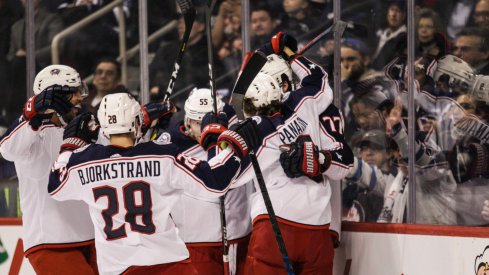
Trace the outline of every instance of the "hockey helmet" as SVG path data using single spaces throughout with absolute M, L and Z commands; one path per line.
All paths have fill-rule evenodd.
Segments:
M 438 60 L 436 67 L 433 72 L 433 79 L 436 81 L 447 81 L 449 87 L 453 87 L 457 86 L 467 88 L 470 84 L 474 75 L 474 71 L 469 64 L 460 58 L 453 55 L 445 55 Z
M 205 114 L 213 111 L 213 105 L 214 103 L 211 90 L 206 88 L 202 88 L 200 89 L 194 88 L 191 92 L 185 103 L 184 107 L 185 113 L 185 120 L 190 119 L 198 121 L 201 121 Z M 224 104 L 221 99 L 217 98 L 217 111 L 219 112 L 223 110 Z
M 282 90 L 277 82 L 275 78 L 265 73 L 258 73 L 246 92 L 244 98 L 249 98 L 252 102 L 255 107 L 258 108 L 267 106 L 276 100 L 280 101 L 282 98 Z
M 133 133 L 138 140 L 142 135 L 141 127 L 144 120 L 144 116 L 140 105 L 129 93 L 117 93 L 106 95 L 102 100 L 98 112 L 98 118 L 100 122 L 101 128 L 104 134 L 109 139 L 111 134 L 116 134 Z
M 279 87 L 282 87 L 284 82 L 283 75 L 287 76 L 288 81 L 292 84 L 292 71 L 289 63 L 284 59 L 280 56 L 275 54 L 271 54 L 267 56 L 268 60 L 260 71 L 260 73 L 264 73 L 274 78 L 274 79 L 279 85 Z
M 76 70 L 69 66 L 56 64 L 57 65 L 51 65 L 46 67 L 37 74 L 34 80 L 33 91 L 35 95 L 39 94 L 45 89 L 51 86 L 55 85 L 66 86 L 74 88 L 73 92 L 80 90 L 82 96 L 88 96 L 88 89 L 85 83 L 81 81 L 80 75 Z

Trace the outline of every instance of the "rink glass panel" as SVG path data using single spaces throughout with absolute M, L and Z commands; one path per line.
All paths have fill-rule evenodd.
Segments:
M 362 180 L 350 178 L 342 181 L 343 220 L 375 222 L 407 222 L 407 207 L 414 211 L 415 222 L 424 224 L 481 225 L 487 224 L 482 215 L 484 201 L 489 198 L 486 178 L 483 168 L 475 172 L 471 168 L 474 161 L 488 162 L 486 141 L 483 136 L 488 125 L 485 119 L 487 104 L 473 100 L 463 88 L 451 87 L 444 96 L 438 96 L 443 86 L 425 77 L 425 71 L 431 62 L 427 55 L 441 55 L 455 52 L 456 33 L 465 25 L 476 24 L 476 17 L 483 18 L 483 13 L 466 15 L 467 24 L 450 26 L 451 7 L 459 5 L 461 1 L 451 1 L 446 5 L 430 6 L 424 5 L 414 6 L 414 1 L 336 1 L 312 7 L 305 22 L 289 21 L 281 1 L 258 1 L 269 4 L 276 27 L 274 31 L 286 31 L 296 36 L 300 47 L 316 35 L 315 26 L 330 25 L 333 17 L 333 4 L 341 4 L 341 19 L 350 22 L 339 51 L 344 64 L 341 74 L 342 87 L 333 87 L 334 44 L 332 37 L 326 37 L 305 55 L 325 67 L 345 120 L 345 136 L 355 155 L 367 169 Z M 269 39 L 258 39 L 253 28 L 252 5 L 244 5 L 235 0 L 232 5 L 234 11 L 225 11 L 222 41 L 214 49 L 217 62 L 215 75 L 218 94 L 228 97 L 241 63 L 243 44 L 249 43 L 251 51 Z M 112 12 L 63 40 L 61 44 L 61 63 L 75 67 L 90 83 L 98 59 L 104 57 L 118 58 L 119 54 L 118 36 Z M 2 126 L 6 127 L 21 114 L 22 107 L 27 97 L 25 60 L 10 57 L 3 68 L 6 95 L 1 106 Z M 178 28 L 176 27 L 148 46 L 149 88 L 166 90 L 178 44 Z M 189 45 L 173 92 L 175 101 L 181 108 L 191 88 L 207 86 L 207 51 L 204 45 L 197 51 Z M 407 25 L 408 5 L 412 5 L 418 15 L 422 13 L 427 16 L 414 18 L 414 76 L 406 75 L 408 47 L 406 35 L 400 34 L 393 42 L 384 30 L 405 14 L 401 24 Z M 174 1 L 148 1 L 148 35 L 180 17 Z M 19 212 L 16 201 L 15 170 L 6 162 L 1 176 L 0 199 L 1 215 L 16 216 Z M 126 7 L 126 41 L 128 50 L 139 42 L 138 3 Z M 137 54 L 127 60 L 127 78 L 122 82 L 131 93 L 138 95 L 140 88 L 140 62 Z M 65 27 L 85 16 L 83 11 L 61 11 L 49 6 L 51 12 L 60 16 Z M 414 110 L 409 109 L 407 84 L 410 78 L 416 78 Z M 415 184 L 416 205 L 409 204 L 408 186 Z M 384 37 L 388 46 L 383 50 L 378 50 L 379 37 Z M 408 174 L 408 161 L 415 162 L 414 177 Z M 213 11 L 213 23 L 218 22 L 220 2 Z M 413 134 L 407 131 L 411 116 L 415 119 Z M 250 16 L 249 25 L 243 26 L 243 17 L 247 12 Z M 407 147 L 409 139 L 415 140 L 414 151 Z M 196 21 L 204 23 L 202 7 Z M 47 63 L 41 59 L 37 63 L 37 71 Z M 388 19 L 391 2 L 397 7 Z M 428 38 L 432 32 L 435 42 L 431 48 Z M 244 39 L 240 35 L 245 29 L 250 35 Z M 245 6 L 250 9 L 240 13 L 238 6 Z M 438 13 L 439 19 L 431 20 L 433 11 Z M 174 116 L 173 121 L 181 120 L 182 114 Z M 402 127 L 391 127 L 402 121 Z M 36 40 L 36 49 L 42 48 Z

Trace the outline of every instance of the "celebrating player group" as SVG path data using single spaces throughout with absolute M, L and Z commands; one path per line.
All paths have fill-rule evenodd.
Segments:
M 353 154 L 343 138 L 343 116 L 333 104 L 333 94 L 328 82 L 328 76 L 322 68 L 298 53 L 296 39 L 281 31 L 254 53 L 250 60 L 242 68 L 231 102 L 225 102 L 216 95 L 215 87 L 198 87 L 191 91 L 182 110 L 185 119 L 168 127 L 159 122 L 169 119 L 177 110 L 169 100 L 170 86 L 163 100 L 142 105 L 128 93 L 113 93 L 102 98 L 97 114 L 81 111 L 78 107 L 87 96 L 87 90 L 76 69 L 62 65 L 50 65 L 36 75 L 33 90 L 35 95 L 26 102 L 22 116 L 8 131 L 0 143 L 0 152 L 4 158 L 14 162 L 19 179 L 23 220 L 23 237 L 25 254 L 37 274 L 332 274 L 334 247 L 339 243 L 339 205 L 334 190 L 353 165 Z

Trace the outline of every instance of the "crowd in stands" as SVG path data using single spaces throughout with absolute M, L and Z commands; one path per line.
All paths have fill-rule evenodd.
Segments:
M 417 222 L 430 224 L 489 225 L 489 166 L 489 140 L 483 135 L 488 128 L 489 106 L 474 90 L 476 76 L 489 75 L 489 0 L 415 0 L 415 7 L 415 133 L 408 133 L 407 17 L 407 0 L 364 1 L 342 0 L 342 20 L 349 22 L 341 45 L 341 107 L 345 120 L 344 135 L 355 154 L 355 165 L 347 179 L 342 182 L 343 192 L 343 220 L 377 222 L 405 222 L 408 192 L 407 183 L 412 176 L 416 182 Z M 206 30 L 204 1 L 195 1 L 197 14 L 173 91 L 175 105 L 181 107 L 191 89 L 209 86 L 206 32 L 212 32 L 216 82 L 220 96 L 228 97 L 242 62 L 243 41 L 241 35 L 242 9 L 240 0 L 218 0 L 213 13 L 213 30 Z M 75 67 L 83 77 L 94 76 L 85 109 L 95 111 L 102 97 L 109 93 L 124 91 L 135 93 L 140 87 L 123 86 L 118 58 L 118 28 L 113 11 L 89 26 L 63 40 L 61 63 Z M 279 31 L 285 31 L 298 39 L 299 48 L 333 21 L 333 0 L 250 0 L 250 50 L 258 48 Z M 17 0 L 0 0 L 0 77 L 5 95 L 0 103 L 0 121 L 4 126 L 20 115 L 22 103 L 26 101 L 25 56 L 25 23 L 22 3 Z M 174 1 L 148 1 L 148 26 L 150 34 L 173 20 L 178 20 L 178 27 L 149 46 L 150 56 L 150 87 L 152 100 L 161 99 L 168 86 L 180 40 L 185 27 L 182 15 Z M 36 2 L 36 70 L 51 63 L 50 44 L 55 34 L 111 2 L 92 0 L 70 1 L 62 0 L 41 1 Z M 306 55 L 324 66 L 329 73 L 332 86 L 334 42 L 331 35 L 309 51 Z M 122 7 L 127 26 L 126 33 L 128 46 L 138 44 L 138 2 L 127 0 Z M 415 135 L 415 175 L 408 175 L 408 135 Z M 138 60 L 130 60 L 129 65 L 138 67 Z

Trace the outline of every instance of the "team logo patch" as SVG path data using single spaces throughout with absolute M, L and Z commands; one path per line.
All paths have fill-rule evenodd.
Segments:
M 474 267 L 475 275 L 483 275 L 488 274 L 489 270 L 489 246 L 486 246 L 482 254 L 476 256 Z
M 59 69 L 52 69 L 50 72 L 51 75 L 59 75 L 60 71 Z
M 171 135 L 167 132 L 163 132 L 154 142 L 157 144 L 162 145 L 171 143 Z

